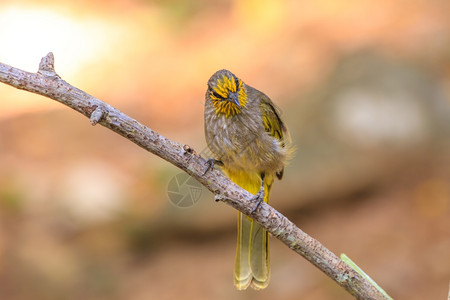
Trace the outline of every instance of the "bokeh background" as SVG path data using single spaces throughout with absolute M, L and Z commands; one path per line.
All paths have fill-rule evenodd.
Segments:
M 217 70 L 225 67 L 272 98 L 279 106 L 297 149 L 283 180 L 275 183 L 271 204 L 335 253 L 346 253 L 395 299 L 446 299 L 450 274 L 450 2 L 445 0 L 371 1 L 331 1 L 225 0 L 215 1 L 149 0 L 23 1 L 3 0 L 0 4 L 0 62 L 35 73 L 41 57 L 53 51 L 57 73 L 69 83 L 114 106 L 167 137 L 207 154 L 203 133 L 203 105 L 207 79 Z M 86 118 L 54 101 L 0 84 L 0 299 L 352 299 L 343 289 L 275 239 L 271 240 L 272 281 L 267 290 L 237 292 L 231 284 L 235 245 L 235 210 L 215 201 L 210 193 L 203 188 L 197 203 L 187 208 L 176 207 L 168 199 L 168 183 L 181 171 L 101 126 L 92 127 Z M 191 183 L 181 184 L 179 193 L 189 193 Z

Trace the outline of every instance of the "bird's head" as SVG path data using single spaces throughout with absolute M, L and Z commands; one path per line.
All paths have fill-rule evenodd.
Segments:
M 227 118 L 241 113 L 241 111 L 246 105 L 248 101 L 246 89 L 244 83 L 232 73 L 227 70 L 219 70 L 211 76 L 208 82 L 207 101 L 211 101 L 214 107 L 216 114 L 223 115 Z

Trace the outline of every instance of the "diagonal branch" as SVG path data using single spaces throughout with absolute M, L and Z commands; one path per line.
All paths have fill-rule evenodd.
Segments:
M 92 125 L 99 124 L 108 128 L 133 142 L 139 146 L 171 163 L 184 171 L 197 180 L 216 195 L 216 200 L 222 201 L 247 215 L 263 226 L 269 232 L 293 250 L 301 255 L 358 299 L 389 299 L 388 296 L 374 286 L 363 276 L 339 258 L 316 240 L 305 233 L 283 215 L 263 201 L 255 213 L 251 213 L 255 204 L 252 200 L 253 195 L 236 185 L 220 172 L 213 169 L 205 173 L 207 166 L 206 160 L 198 155 L 194 150 L 187 145 L 183 145 L 168 139 L 121 112 L 117 109 L 73 86 L 61 79 L 54 70 L 54 55 L 50 53 L 42 59 L 37 73 L 31 73 L 0 63 L 0 81 L 14 87 L 53 99 L 75 110 L 89 118 Z

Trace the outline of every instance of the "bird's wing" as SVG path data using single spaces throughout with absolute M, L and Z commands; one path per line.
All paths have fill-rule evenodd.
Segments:
M 285 147 L 285 139 L 284 135 L 287 134 L 287 129 L 286 127 L 280 118 L 277 110 L 271 102 L 270 100 L 262 98 L 260 104 L 260 109 L 264 127 L 266 132 L 267 132 L 272 136 L 280 140 L 282 147 Z
M 260 108 L 263 123 L 265 131 L 280 141 L 280 145 L 284 148 L 286 145 L 286 138 L 290 139 L 287 131 L 287 127 L 284 124 L 279 116 L 279 113 L 272 103 L 269 99 L 265 97 L 261 97 Z M 277 178 L 281 180 L 284 172 L 284 168 L 277 171 L 276 174 Z

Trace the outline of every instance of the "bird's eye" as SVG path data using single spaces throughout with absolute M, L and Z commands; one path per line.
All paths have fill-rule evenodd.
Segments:
M 212 95 L 217 98 L 221 99 L 225 98 L 216 92 L 217 91 L 212 90 Z

